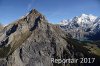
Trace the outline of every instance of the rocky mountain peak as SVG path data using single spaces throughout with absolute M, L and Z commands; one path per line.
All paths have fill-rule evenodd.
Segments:
M 40 20 L 38 19 L 43 20 L 45 20 L 45 17 L 35 9 L 31 9 L 33 10 L 29 11 L 29 13 L 28 13 L 24 16 L 21 17 L 19 21 L 20 23 L 20 20 L 24 20 L 28 22 L 34 22 L 35 18 L 36 19 Z
M 12 36 L 18 36 L 20 37 L 16 40 L 19 40 L 21 38 L 22 34 L 25 35 L 25 33 L 29 35 L 26 35 L 27 38 L 30 34 L 31 36 L 31 32 L 38 28 L 40 28 L 44 25 L 39 25 L 41 24 L 39 23 L 44 24 L 42 23 L 46 22 L 45 17 L 35 9 L 33 9 L 28 13 L 30 14 L 28 14 L 22 18 L 18 20 L 13 23 L 10 24 L 5 27 L 4 30 L 0 31 L 3 33 L 0 33 L 0 37 L 1 35 L 0 40 L 0 47 L 2 47 L 6 45 L 7 47 L 9 44 L 12 45 L 15 43 L 10 44 L 12 43 L 9 42 L 16 41 L 12 39 L 15 38 Z
M 91 14 L 83 14 L 79 17 L 87 18 L 88 18 L 88 17 L 92 19 L 96 19 L 98 17 Z
M 66 25 L 70 22 L 67 20 L 62 20 L 59 24 L 64 25 Z
M 87 15 L 88 14 L 82 14 L 82 15 L 72 19 L 74 20 L 79 24 L 89 24 L 94 22 L 97 18 L 97 17 L 91 14 Z
M 38 16 L 42 18 L 44 18 L 44 16 L 39 12 L 35 9 L 32 9 L 28 14 L 27 16 L 34 16 L 34 17 Z
M 36 9 L 32 9 L 29 13 L 36 13 L 34 14 L 39 13 Z
M 89 15 L 85 14 L 82 14 L 81 17 L 87 17 Z

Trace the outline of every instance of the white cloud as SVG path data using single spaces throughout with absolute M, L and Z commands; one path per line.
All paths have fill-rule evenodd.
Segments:
M 30 4 L 29 2 L 27 10 L 31 10 L 30 9 L 32 6 L 31 2 Z
M 35 0 L 31 0 L 30 4 L 29 2 L 28 5 L 27 10 L 29 11 L 32 7 L 32 5 Z

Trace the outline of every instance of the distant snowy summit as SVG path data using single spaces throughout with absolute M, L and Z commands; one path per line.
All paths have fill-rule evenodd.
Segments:
M 87 15 L 88 14 L 83 14 L 79 16 L 75 16 L 73 19 L 63 20 L 59 23 L 61 28 L 72 35 L 72 37 L 80 40 L 100 40 L 99 36 L 100 37 L 99 33 L 100 35 L 100 18 L 91 14 Z
M 66 19 L 61 21 L 60 24 L 65 25 L 69 24 L 69 22 L 75 21 L 79 24 L 84 24 L 82 23 L 89 24 L 92 22 L 93 23 L 97 18 L 98 17 L 91 14 L 87 15 L 88 14 L 83 14 L 79 16 L 76 16 L 72 19 L 67 19 L 69 20 Z

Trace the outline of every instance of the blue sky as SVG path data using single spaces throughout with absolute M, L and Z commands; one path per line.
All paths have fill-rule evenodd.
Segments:
M 0 0 L 0 21 L 2 24 L 6 24 L 5 25 L 10 23 L 18 19 L 22 16 L 29 12 L 32 8 L 35 8 L 36 9 L 44 15 L 45 15 L 45 16 L 49 22 L 53 23 L 57 23 L 64 19 L 69 19 L 74 17 L 75 16 L 81 15 L 83 13 L 88 14 L 92 14 L 98 16 L 100 16 L 100 0 Z

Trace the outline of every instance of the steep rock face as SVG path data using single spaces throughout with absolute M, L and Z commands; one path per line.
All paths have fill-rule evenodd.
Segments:
M 79 64 L 56 64 L 51 62 L 51 58 L 72 58 L 89 57 L 93 57 L 92 55 L 90 56 L 87 49 L 84 48 L 76 43 L 76 46 L 75 44 L 73 40 L 72 40 L 70 36 L 60 29 L 59 26 L 48 23 L 47 21 L 42 14 L 40 14 L 37 10 L 33 9 L 34 10 L 31 10 L 27 16 L 25 16 L 14 23 L 10 24 L 4 28 L 2 36 L 0 38 L 0 66 L 66 66 L 68 65 L 73 66 L 77 65 L 75 66 L 81 65 Z M 89 66 L 93 66 L 97 64 L 99 62 L 93 62 L 95 63 Z M 81 50 L 79 50 L 79 47 L 83 49 Z M 83 65 L 89 65 L 87 64 L 82 64 Z

